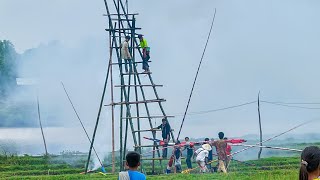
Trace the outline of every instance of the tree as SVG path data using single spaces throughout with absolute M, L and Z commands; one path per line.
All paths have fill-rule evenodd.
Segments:
M 0 39 L 0 97 L 5 97 L 15 85 L 16 84 L 17 68 L 17 59 L 18 55 L 15 50 L 14 46 L 10 41 L 6 40 L 1 41 Z

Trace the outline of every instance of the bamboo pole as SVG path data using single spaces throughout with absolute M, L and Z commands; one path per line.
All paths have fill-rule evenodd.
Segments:
M 262 140 L 263 142 L 262 137 L 262 128 L 261 121 L 260 106 L 260 90 L 258 94 L 258 99 L 257 103 L 258 105 L 258 110 L 259 124 L 260 139 L 260 146 L 263 146 L 262 145 Z M 261 158 L 262 148 L 263 147 L 260 147 L 260 149 L 258 153 L 258 159 L 259 159 Z
M 48 154 L 46 142 L 45 138 L 42 124 L 41 120 L 40 107 L 39 100 L 38 89 L 37 91 L 36 97 L 37 99 L 37 106 L 38 118 L 40 127 L 43 140 L 45 151 L 45 156 L 48 156 Z
M 112 115 L 112 173 L 115 173 L 115 145 L 114 136 L 115 132 L 114 115 L 114 110 L 115 106 L 112 104 L 114 104 L 114 100 L 113 83 L 112 66 L 113 65 L 109 64 L 110 68 L 110 85 L 111 93 Z M 112 63 L 112 51 L 111 46 L 112 48 L 111 38 L 111 34 L 109 34 L 110 44 L 110 57 L 109 62 Z

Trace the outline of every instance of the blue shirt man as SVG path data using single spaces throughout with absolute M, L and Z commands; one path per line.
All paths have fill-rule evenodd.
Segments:
M 137 171 L 139 166 L 140 166 L 140 154 L 136 152 L 128 152 L 128 153 L 126 156 L 126 165 L 128 166 L 129 170 L 125 172 L 120 172 L 119 175 L 119 180 L 146 180 L 146 176 L 143 174 Z
M 146 176 L 144 174 L 137 171 L 131 170 L 128 171 L 128 172 L 130 179 L 131 180 L 146 180 Z

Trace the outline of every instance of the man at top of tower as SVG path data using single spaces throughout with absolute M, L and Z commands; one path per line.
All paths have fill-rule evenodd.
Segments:
M 130 73 L 132 71 L 131 64 L 131 59 L 132 59 L 131 55 L 129 51 L 129 44 L 130 36 L 126 36 L 125 39 L 125 40 L 126 41 L 122 42 L 121 47 L 121 57 L 124 61 L 125 65 L 125 71 L 128 72 L 128 64 L 129 66 Z
M 145 38 L 144 38 L 142 34 L 139 34 L 138 37 L 140 41 L 140 45 L 139 43 L 140 48 L 142 48 L 142 61 L 143 59 L 142 65 L 143 63 L 142 69 L 143 69 L 145 73 L 149 73 L 149 68 L 148 61 L 150 58 L 150 47 L 149 47 L 147 42 Z

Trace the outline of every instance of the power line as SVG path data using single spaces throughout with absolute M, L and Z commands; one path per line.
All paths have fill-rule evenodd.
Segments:
M 252 102 L 248 102 L 240 104 L 227 107 L 216 109 L 209 110 L 203 111 L 194 112 L 190 112 L 189 115 L 205 114 L 208 113 L 214 112 L 227 110 L 236 108 L 252 104 L 258 102 L 256 101 L 250 101 Z
M 269 104 L 271 104 L 279 106 L 290 107 L 295 108 L 306 109 L 315 110 L 319 110 L 320 108 L 310 107 L 298 106 L 285 104 L 273 102 L 265 101 L 261 101 L 261 102 Z
M 92 143 L 92 142 L 84 125 L 81 119 L 80 118 L 80 117 L 75 108 L 67 91 L 62 81 L 61 84 L 68 99 L 78 119 L 87 137 L 89 142 Z M 99 162 L 101 166 L 101 168 L 105 168 L 103 166 L 103 164 L 100 158 L 99 157 L 97 152 L 95 148 L 93 146 L 93 149 Z
M 254 100 L 256 101 L 251 101 L 240 104 L 230 106 L 221 108 L 214 109 L 202 111 L 197 111 L 188 113 L 186 114 L 191 116 L 194 115 L 205 114 L 215 112 L 222 111 L 226 110 L 233 109 L 248 105 L 256 103 L 258 101 Z M 178 114 L 172 114 L 172 116 L 182 116 L 185 114 L 181 113 L 176 113 Z M 160 116 L 162 115 L 158 115 L 156 116 Z
M 293 104 L 293 105 L 296 104 L 308 104 L 313 105 L 311 104 L 316 105 L 320 105 L 320 103 L 318 102 L 289 102 L 275 101 L 264 101 L 270 103 L 285 104 L 290 104 L 288 105 Z

